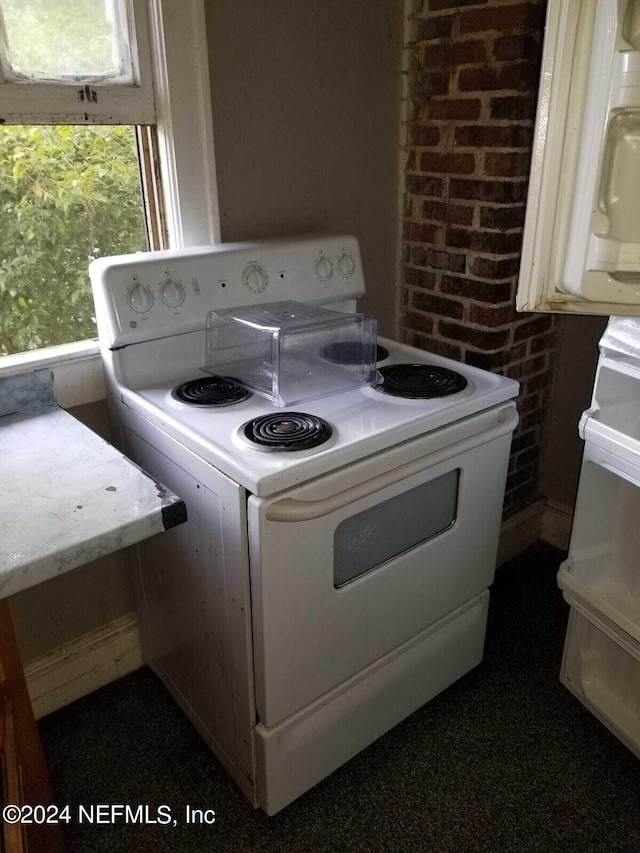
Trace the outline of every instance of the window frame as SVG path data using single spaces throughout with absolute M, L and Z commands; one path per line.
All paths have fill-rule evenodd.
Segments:
M 126 0 L 134 83 L 130 84 L 114 82 L 96 83 L 62 83 L 5 79 L 0 64 L 0 122 L 10 124 L 155 124 L 154 89 L 150 37 L 149 14 L 154 4 L 153 0 Z
M 170 249 L 220 243 L 220 223 L 215 168 L 215 157 L 204 0 L 131 0 L 135 9 L 138 52 L 136 63 L 140 70 L 140 86 L 135 89 L 144 93 L 135 117 L 128 112 L 133 102 L 121 92 L 135 87 L 101 85 L 97 101 L 86 105 L 88 109 L 59 111 L 58 103 L 49 98 L 44 103 L 38 91 L 31 102 L 27 89 L 51 84 L 0 82 L 0 118 L 12 124 L 154 124 L 157 130 L 159 169 L 165 209 L 165 221 Z M 0 357 L 0 377 L 48 366 L 54 373 L 58 401 L 62 407 L 101 400 L 105 396 L 97 338 Z M 67 106 L 77 95 L 77 86 L 55 88 L 66 88 Z M 15 96 L 22 99 L 22 112 L 9 110 Z M 104 104 L 113 104 L 112 98 L 118 101 L 118 108 L 104 112 Z M 153 113 L 147 112 L 150 93 Z M 9 95 L 16 86 L 24 91 Z

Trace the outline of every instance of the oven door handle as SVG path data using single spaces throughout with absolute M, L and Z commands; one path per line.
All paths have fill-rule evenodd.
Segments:
M 418 458 L 322 500 L 309 501 L 286 498 L 275 501 L 265 508 L 266 520 L 280 522 L 291 522 L 311 520 L 326 516 L 349 505 L 410 477 L 421 473 L 451 458 L 513 431 L 518 423 L 518 415 L 516 409 L 512 406 L 499 412 L 496 426 L 433 453 Z

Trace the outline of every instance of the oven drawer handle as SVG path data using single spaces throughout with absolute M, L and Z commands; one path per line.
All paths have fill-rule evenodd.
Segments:
M 276 501 L 267 507 L 265 512 L 267 520 L 281 522 L 305 521 L 323 517 L 399 482 L 429 469 L 451 458 L 513 431 L 518 421 L 518 414 L 513 406 L 499 412 L 497 425 L 459 442 L 400 466 L 322 500 L 308 501 L 286 498 Z

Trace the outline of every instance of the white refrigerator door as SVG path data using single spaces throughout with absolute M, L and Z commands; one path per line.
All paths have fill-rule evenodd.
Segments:
M 549 0 L 528 202 L 517 302 L 517 310 L 607 314 L 640 315 L 640 84 L 640 0 Z

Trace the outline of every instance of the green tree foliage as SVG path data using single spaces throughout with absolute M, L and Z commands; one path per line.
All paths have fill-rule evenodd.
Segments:
M 94 337 L 96 330 L 88 267 L 90 261 L 101 256 L 144 250 L 147 246 L 141 203 L 139 173 L 133 129 L 128 127 L 16 126 L 0 128 L 0 354 L 7 354 Z

